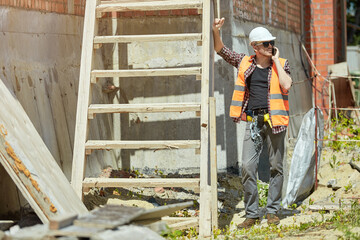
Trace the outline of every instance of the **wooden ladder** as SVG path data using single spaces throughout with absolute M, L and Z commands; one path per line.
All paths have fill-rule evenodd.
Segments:
M 209 104 L 215 108 L 214 99 L 209 97 L 214 93 L 209 83 L 213 83 L 213 48 L 211 27 L 213 16 L 213 0 L 184 0 L 180 1 L 158 0 L 138 0 L 134 1 L 114 0 L 110 1 L 88 0 L 86 4 L 79 84 L 74 150 L 72 172 L 72 185 L 78 196 L 82 198 L 83 188 L 96 187 L 182 187 L 200 189 L 200 218 L 194 223 L 199 225 L 199 234 L 203 237 L 210 236 L 212 227 L 217 227 L 217 206 L 216 171 L 216 156 L 215 111 L 211 111 L 213 118 L 210 117 Z M 86 156 L 94 150 L 127 149 L 187 149 L 189 148 L 200 149 L 200 178 L 177 178 L 146 179 L 138 178 L 133 179 L 115 178 L 84 178 L 85 172 Z M 111 113 L 130 113 L 181 112 L 185 111 L 200 112 L 200 140 L 145 141 L 93 140 L 88 140 L 89 121 L 94 118 L 94 114 Z M 162 69 L 120 70 L 101 70 L 93 69 L 94 51 L 100 44 L 113 43 L 127 43 L 137 41 L 170 41 L 191 40 L 201 42 L 202 48 L 202 62 L 201 67 L 170 68 Z M 201 102 L 195 103 L 119 104 L 91 104 L 91 88 L 98 78 L 113 77 L 122 77 L 179 76 L 194 75 L 201 81 Z M 173 10 L 176 9 L 197 9 L 202 15 L 202 33 L 180 34 L 108 36 L 97 36 L 98 21 L 104 13 L 127 11 L 144 11 Z M 213 126 L 209 127 L 209 118 L 213 119 Z M 214 166 L 210 172 L 210 165 Z M 210 156 L 213 160 L 210 164 Z

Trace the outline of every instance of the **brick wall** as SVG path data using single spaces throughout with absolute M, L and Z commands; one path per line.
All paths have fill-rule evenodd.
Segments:
M 334 18 L 334 1 L 324 0 L 312 0 L 309 11 L 305 14 L 305 19 L 307 19 L 306 36 L 307 47 L 308 51 L 312 58 L 318 70 L 323 76 L 327 77 L 327 66 L 335 63 L 335 57 L 334 53 L 335 47 L 335 38 L 334 31 L 335 33 Z
M 259 0 L 233 0 L 233 6 L 234 14 L 235 18 L 244 19 L 250 21 L 268 25 L 281 28 L 300 33 L 301 29 L 301 0 L 279 0 L 265 1 L 265 6 L 263 6 L 263 1 Z
M 86 0 L 0 0 L 0 5 L 32 10 L 37 10 L 45 12 L 53 12 L 63 14 L 73 14 L 83 16 L 85 11 L 85 4 Z M 179 16 L 198 15 L 198 11 L 195 9 L 186 9 L 184 10 L 156 11 L 140 11 L 118 12 L 118 17 L 132 18 L 148 16 Z M 105 14 L 104 17 L 110 17 L 112 14 Z
M 0 5 L 24 9 L 35 10 L 46 12 L 52 12 L 62 14 L 67 14 L 84 15 L 85 7 L 85 0 L 0 0 Z
M 342 27 L 342 21 L 346 21 L 342 12 L 343 8 L 341 6 L 344 2 L 340 0 L 305 0 L 305 19 L 304 23 L 306 48 L 310 55 L 317 69 L 323 77 L 328 77 L 327 66 L 340 62 L 345 61 L 345 54 L 343 48 L 345 39 L 341 37 L 345 30 Z M 317 106 L 327 108 L 328 106 L 328 85 L 324 79 L 317 77 L 317 91 L 318 95 L 316 100 Z
M 196 9 L 182 9 L 180 10 L 172 10 L 152 11 L 137 11 L 119 12 L 117 13 L 117 17 L 120 18 L 134 18 L 148 16 L 184 16 L 195 15 L 199 15 L 198 10 Z M 110 13 L 108 13 L 103 16 L 104 17 L 110 17 L 113 15 Z

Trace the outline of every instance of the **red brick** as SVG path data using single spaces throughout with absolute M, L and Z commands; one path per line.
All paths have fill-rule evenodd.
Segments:
M 188 11 L 188 15 L 198 15 L 199 14 L 197 9 L 189 9 Z
M 145 16 L 146 13 L 143 11 L 134 11 L 133 14 L 134 17 L 141 17 Z
M 158 15 L 158 11 L 146 11 L 146 16 L 154 16 Z
M 330 26 L 328 25 L 326 26 L 319 26 L 318 29 L 322 31 L 334 31 L 334 26 Z
M 170 15 L 170 11 L 168 10 L 161 10 L 160 12 L 159 10 L 159 15 L 162 16 L 169 16 Z
M 171 15 L 179 16 L 183 14 L 182 10 L 180 9 L 176 10 L 172 10 L 171 12 Z
M 124 17 L 132 17 L 133 15 L 133 11 L 127 11 L 129 12 L 124 12 Z

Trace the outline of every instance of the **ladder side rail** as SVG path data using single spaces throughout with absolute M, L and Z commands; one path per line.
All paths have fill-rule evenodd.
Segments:
M 84 21 L 83 39 L 82 46 L 82 50 L 80 70 L 80 75 L 78 91 L 78 96 L 76 120 L 75 136 L 73 158 L 72 171 L 71 184 L 79 198 L 82 199 L 82 183 L 84 176 L 86 160 L 85 159 L 85 143 L 88 133 L 88 126 L 89 124 L 87 116 L 88 106 L 90 105 L 91 93 L 91 86 L 90 79 L 93 62 L 93 57 L 94 53 L 93 46 L 93 39 L 97 28 L 96 7 L 100 2 L 99 0 L 93 1 L 86 1 L 86 5 Z
M 200 205 L 199 228 L 199 237 L 202 238 L 211 236 L 211 192 L 210 179 L 209 142 L 209 107 L 210 77 L 213 77 L 210 73 L 212 70 L 210 54 L 213 50 L 211 46 L 212 33 L 211 29 L 213 17 L 213 0 L 208 1 L 203 1 L 202 32 L 203 34 L 202 61 L 202 68 L 201 91 L 201 135 L 201 144 L 200 167 Z
M 211 162 L 210 166 L 211 184 L 211 217 L 212 225 L 211 223 L 212 230 L 214 230 L 218 228 L 218 207 L 217 184 L 217 153 L 216 130 L 216 101 L 215 97 L 210 97 L 210 158 Z

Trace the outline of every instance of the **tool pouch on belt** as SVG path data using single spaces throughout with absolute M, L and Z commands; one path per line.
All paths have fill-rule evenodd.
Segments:
M 257 126 L 260 130 L 263 126 L 264 124 L 264 114 L 258 114 L 257 117 Z

